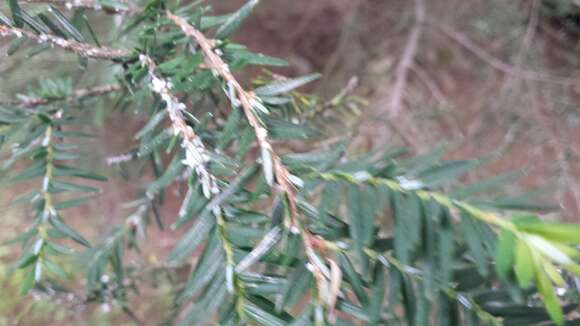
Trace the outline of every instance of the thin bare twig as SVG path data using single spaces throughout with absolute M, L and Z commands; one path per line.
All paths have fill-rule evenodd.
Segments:
M 122 86 L 117 84 L 107 84 L 89 88 L 76 90 L 70 96 L 59 98 L 26 97 L 22 97 L 20 100 L 16 100 L 5 102 L 0 102 L 0 106 L 9 106 L 26 108 L 30 108 L 38 106 L 46 105 L 52 102 L 59 101 L 72 102 L 84 99 L 90 97 L 94 97 L 122 90 Z
M 51 45 L 79 55 L 88 58 L 112 60 L 119 60 L 131 56 L 131 52 L 127 50 L 103 47 L 98 47 L 85 43 L 69 40 L 48 34 L 38 34 L 19 28 L 0 25 L 0 37 L 13 37 L 20 38 L 24 37 L 42 44 Z
M 412 122 L 411 112 L 405 112 L 405 114 L 401 114 L 408 80 L 409 71 L 413 65 L 418 48 L 420 38 L 423 32 L 423 27 L 425 19 L 425 5 L 424 0 L 415 0 L 415 4 L 414 8 L 415 14 L 415 22 L 395 71 L 395 82 L 390 93 L 386 98 L 386 104 L 387 114 L 383 117 L 377 117 L 377 120 L 384 120 L 394 133 L 408 146 L 416 149 L 421 148 L 423 143 L 422 139 L 424 134 L 417 129 L 416 124 Z
M 580 78 L 558 76 L 538 71 L 530 70 L 520 67 L 515 66 L 505 62 L 489 53 L 469 39 L 466 35 L 451 28 L 439 22 L 429 21 L 432 25 L 444 35 L 453 40 L 469 51 L 473 53 L 476 57 L 485 62 L 491 67 L 503 73 L 517 77 L 522 79 L 564 85 L 576 85 L 580 82 Z
M 421 36 L 425 19 L 425 7 L 424 0 L 415 0 L 415 17 L 416 21 L 411 31 L 400 61 L 396 69 L 396 78 L 389 104 L 390 110 L 390 115 L 392 118 L 397 116 L 402 108 L 403 96 L 408 77 L 408 73 L 415 59 L 418 48 L 419 40 Z

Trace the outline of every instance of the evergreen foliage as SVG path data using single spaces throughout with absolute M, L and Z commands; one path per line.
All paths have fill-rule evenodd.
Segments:
M 6 243 L 21 247 L 21 256 L 13 265 L 26 273 L 21 285 L 22 295 L 58 283 L 68 286 L 69 273 L 62 267 L 68 255 L 84 262 L 77 272 L 86 274 L 86 300 L 116 304 L 138 321 L 127 298 L 138 295 L 138 272 L 128 261 L 128 255 L 147 255 L 139 249 L 151 228 L 183 230 L 181 237 L 158 268 L 170 274 L 181 267 L 192 265 L 186 280 L 174 279 L 171 285 L 174 293 L 173 309 L 165 322 L 186 325 L 210 323 L 264 325 L 382 324 L 435 325 L 526 325 L 550 322 L 561 325 L 577 317 L 580 231 L 580 225 L 545 222 L 535 212 L 546 208 L 523 197 L 487 199 L 483 195 L 518 177 L 512 173 L 468 185 L 458 182 L 463 175 L 483 164 L 484 160 L 442 161 L 446 147 L 415 157 L 398 148 L 380 148 L 368 153 L 349 154 L 346 139 L 302 154 L 281 151 L 282 142 L 323 138 L 325 132 L 309 125 L 308 114 L 323 105 L 318 98 L 296 91 L 321 76 L 314 74 L 291 79 L 278 76 L 257 80 L 253 87 L 242 86 L 233 73 L 249 66 L 285 66 L 286 61 L 253 52 L 229 38 L 260 2 L 251 0 L 237 11 L 225 16 L 210 16 L 210 8 L 199 1 L 188 4 L 151 0 L 140 10 L 121 1 L 75 2 L 67 6 L 72 12 L 62 12 L 53 5 L 32 14 L 23 9 L 18 0 L 9 0 L 10 11 L 0 16 L 0 37 L 12 39 L 10 55 L 25 55 L 25 51 L 66 51 L 78 55 L 82 68 L 95 60 L 108 61 L 107 71 L 117 83 L 76 90 L 69 79 L 46 78 L 28 97 L 2 102 L 0 109 L 1 183 L 7 188 L 23 182 L 29 190 L 15 201 L 34 211 L 28 230 Z M 134 110 L 147 120 L 124 155 L 109 159 L 110 163 L 137 167 L 149 163 L 155 179 L 144 186 L 140 197 L 130 204 L 134 212 L 105 236 L 89 239 L 69 224 L 66 211 L 94 199 L 107 178 L 76 163 L 83 153 L 85 131 L 95 126 L 85 117 L 96 101 L 114 95 L 117 109 Z M 83 11 L 103 8 L 105 14 L 129 15 L 111 42 L 94 33 Z M 157 214 L 168 186 L 178 183 L 184 187 L 181 205 L 174 218 Z M 342 94 L 328 103 L 336 108 L 353 99 Z

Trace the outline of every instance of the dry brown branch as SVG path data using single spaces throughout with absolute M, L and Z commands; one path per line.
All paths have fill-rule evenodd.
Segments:
M 413 65 L 418 48 L 420 38 L 423 32 L 423 27 L 425 20 L 425 5 L 424 0 L 415 0 L 415 23 L 410 33 L 402 55 L 396 68 L 394 85 L 386 99 L 388 112 L 385 117 L 380 117 L 379 120 L 384 120 L 394 132 L 408 146 L 416 149 L 424 147 L 424 141 L 422 140 L 424 133 L 420 131 L 412 120 L 411 112 L 405 112 L 405 114 L 401 114 L 408 80 L 408 75 L 410 70 Z
M 296 190 L 290 180 L 291 175 L 272 146 L 268 138 L 268 132 L 262 125 L 258 119 L 254 111 L 255 101 L 257 101 L 254 94 L 243 89 L 231 72 L 228 65 L 223 60 L 214 50 L 214 41 L 205 37 L 205 35 L 197 30 L 184 19 L 167 11 L 167 16 L 188 36 L 194 39 L 198 44 L 205 57 L 205 62 L 206 66 L 225 81 L 225 83 L 235 91 L 234 98 L 230 98 L 234 106 L 240 106 L 249 124 L 253 129 L 260 148 L 264 151 L 269 152 L 273 165 L 274 178 L 281 191 L 286 195 L 290 209 L 290 230 L 297 229 L 302 235 L 303 243 L 314 275 L 320 288 L 325 276 L 328 272 L 323 270 L 319 260 L 316 258 L 315 249 L 324 249 L 324 242 L 311 234 L 304 223 L 298 219 Z
M 20 38 L 25 37 L 38 43 L 60 48 L 87 58 L 117 60 L 129 57 L 132 53 L 127 50 L 102 47 L 96 47 L 86 43 L 83 43 L 58 37 L 50 34 L 42 34 L 38 35 L 32 32 L 19 28 L 0 25 L 0 37 L 13 37 Z
M 570 86 L 580 84 L 580 78 L 566 77 L 558 76 L 547 73 L 531 70 L 515 66 L 505 62 L 489 53 L 469 39 L 466 35 L 451 28 L 439 22 L 429 21 L 432 25 L 444 35 L 456 42 L 473 54 L 478 58 L 486 63 L 493 68 L 503 73 L 517 77 L 522 79 Z
M 392 118 L 396 117 L 400 112 L 402 105 L 404 92 L 408 77 L 408 73 L 415 59 L 418 47 L 419 40 L 421 36 L 425 19 L 425 7 L 424 0 L 415 0 L 415 17 L 416 21 L 411 31 L 400 61 L 396 69 L 396 79 L 389 102 L 390 116 Z
M 72 95 L 66 97 L 58 98 L 25 97 L 23 97 L 19 100 L 15 100 L 6 102 L 0 102 L 0 106 L 8 106 L 28 108 L 44 105 L 48 104 L 55 101 L 59 101 L 72 102 L 84 99 L 89 97 L 93 97 L 103 95 L 114 92 L 119 91 L 122 89 L 121 85 L 115 84 L 107 84 L 94 87 L 83 89 L 76 90 Z

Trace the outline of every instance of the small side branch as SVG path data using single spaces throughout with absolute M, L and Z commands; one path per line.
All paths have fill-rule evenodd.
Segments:
M 89 44 L 66 39 L 48 34 L 42 34 L 38 35 L 32 32 L 19 28 L 0 25 L 0 37 L 13 37 L 20 38 L 25 37 L 38 43 L 60 48 L 87 58 L 113 60 L 118 60 L 132 56 L 129 50 L 103 47 L 96 47 Z
M 117 84 L 107 84 L 89 88 L 76 90 L 72 95 L 66 97 L 58 98 L 27 97 L 23 97 L 19 100 L 10 101 L 6 102 L 0 102 L 0 106 L 10 106 L 26 108 L 30 108 L 38 106 L 46 105 L 52 102 L 59 101 L 72 102 L 84 99 L 86 98 L 99 96 L 122 90 L 122 86 Z

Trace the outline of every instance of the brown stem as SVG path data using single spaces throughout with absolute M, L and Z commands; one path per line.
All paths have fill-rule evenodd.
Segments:
M 411 31 L 400 61 L 396 69 L 396 77 L 395 84 L 393 88 L 389 103 L 390 111 L 390 117 L 393 118 L 397 116 L 402 108 L 403 96 L 408 77 L 408 73 L 415 59 L 418 48 L 419 40 L 421 36 L 425 18 L 425 6 L 423 0 L 415 0 L 415 17 L 416 21 Z

